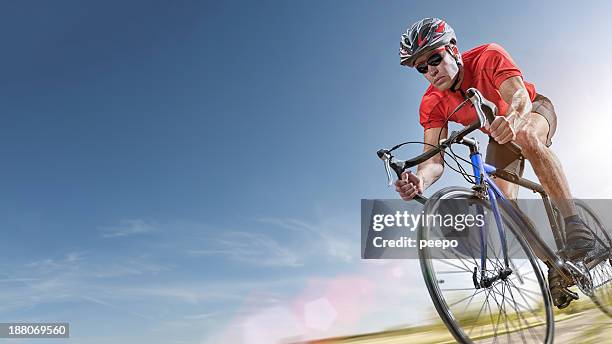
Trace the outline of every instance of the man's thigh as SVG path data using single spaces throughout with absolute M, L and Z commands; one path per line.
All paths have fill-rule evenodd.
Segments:
M 521 155 L 517 155 L 505 147 L 505 145 L 501 145 L 491 139 L 487 148 L 486 162 L 500 169 L 503 169 L 518 176 L 522 176 L 524 171 L 525 163 L 525 158 Z M 546 143 L 549 131 L 549 126 L 547 120 L 538 113 L 531 113 L 525 116 L 521 125 L 521 130 L 528 131 L 532 141 L 534 136 L 543 143 Z M 518 192 L 518 185 L 512 183 L 501 179 L 496 179 L 496 184 L 508 199 L 516 199 Z M 520 145 L 522 143 L 520 139 L 525 133 L 521 134 L 517 133 L 517 138 L 514 142 Z

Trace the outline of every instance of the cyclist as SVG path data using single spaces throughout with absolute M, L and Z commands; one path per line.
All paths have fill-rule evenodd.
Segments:
M 449 24 L 439 18 L 425 18 L 415 23 L 402 35 L 400 43 L 400 65 L 414 67 L 431 83 L 422 98 L 419 111 L 420 122 L 424 129 L 424 142 L 436 146 L 440 139 L 447 138 L 447 122 L 451 121 L 467 125 L 476 120 L 475 111 L 467 105 L 453 115 L 453 110 L 466 98 L 465 91 L 471 87 L 477 88 L 485 98 L 495 103 L 498 109 L 498 116 L 485 130 L 491 137 L 487 148 L 486 162 L 521 176 L 524 169 L 524 158 L 530 161 L 535 173 L 546 191 L 556 203 L 565 220 L 568 245 L 568 256 L 573 260 L 581 260 L 595 245 L 593 235 L 579 217 L 562 166 L 550 147 L 556 129 L 557 117 L 552 103 L 548 98 L 536 92 L 535 85 L 524 80 L 521 72 L 509 54 L 498 44 L 485 44 L 462 53 L 458 51 L 456 35 Z M 419 165 L 415 174 L 406 172 L 396 183 L 396 189 L 403 200 L 410 200 L 430 186 L 441 176 L 444 166 L 442 157 L 437 155 Z M 549 269 L 549 281 L 555 304 L 563 304 L 567 299 L 560 277 L 553 269 Z M 507 198 L 515 200 L 519 186 L 497 178 L 496 182 Z M 523 156 L 517 156 L 502 144 L 513 141 L 522 148 Z

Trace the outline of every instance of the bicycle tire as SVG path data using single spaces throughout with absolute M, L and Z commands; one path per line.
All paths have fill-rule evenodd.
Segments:
M 575 202 L 580 218 L 584 221 L 595 236 L 597 245 L 595 251 L 602 250 L 606 250 L 608 258 L 602 261 L 590 269 L 591 278 L 593 279 L 594 291 L 593 295 L 589 295 L 591 299 L 601 311 L 612 318 L 612 257 L 610 253 L 612 246 L 612 241 L 597 213 L 585 202 L 581 200 L 576 200 Z M 601 256 L 599 253 L 593 253 L 597 256 Z
M 419 250 L 419 257 L 422 273 L 429 293 L 438 314 L 454 338 L 460 343 L 475 343 L 491 336 L 471 336 L 470 330 L 467 334 L 460 321 L 450 308 L 439 285 L 438 276 L 433 266 L 433 259 L 429 248 Z M 506 228 L 510 230 L 514 238 L 523 250 L 536 278 L 533 282 L 541 295 L 541 304 L 543 313 L 540 324 L 545 323 L 541 337 L 535 336 L 535 343 L 552 344 L 554 337 L 554 314 L 552 308 L 552 301 L 547 283 L 537 259 L 533 253 L 530 246 L 518 229 L 516 223 L 508 224 L 510 220 L 509 211 L 502 203 L 498 203 L 502 218 L 506 224 Z M 424 214 L 433 214 L 440 206 L 440 200 L 457 199 L 476 199 L 474 190 L 460 187 L 448 187 L 439 191 L 431 197 L 425 205 Z M 510 331 L 506 321 L 506 330 L 499 333 L 508 337 L 508 342 L 513 343 L 509 336 L 520 331 L 524 343 L 525 341 L 523 330 L 529 330 L 533 336 L 532 327 L 538 328 L 538 326 L 522 326 L 520 313 L 515 319 L 519 322 L 518 331 Z M 427 240 L 430 236 L 430 229 L 422 226 L 418 230 L 418 240 Z M 498 324 L 502 309 L 507 321 L 511 318 L 506 311 L 506 306 L 498 307 L 499 311 Z M 497 330 L 494 326 L 494 334 L 497 339 Z M 507 288 L 512 295 L 512 287 Z M 519 276 L 518 268 L 515 275 Z M 488 294 L 500 293 L 493 291 Z M 488 310 L 491 314 L 490 304 Z

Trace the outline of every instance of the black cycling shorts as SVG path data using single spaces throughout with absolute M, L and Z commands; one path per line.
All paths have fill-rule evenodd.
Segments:
M 498 144 L 495 140 L 490 139 L 487 149 L 485 162 L 494 166 L 500 169 L 504 169 L 510 172 L 516 173 L 517 175 L 522 176 L 524 169 L 524 159 L 522 156 L 518 156 L 503 145 Z M 532 103 L 532 111 L 541 115 L 546 119 L 549 125 L 549 133 L 548 131 L 546 146 L 549 147 L 552 143 L 552 138 L 556 130 L 557 122 L 557 117 L 552 102 L 546 97 L 540 94 L 536 94 L 536 96 Z

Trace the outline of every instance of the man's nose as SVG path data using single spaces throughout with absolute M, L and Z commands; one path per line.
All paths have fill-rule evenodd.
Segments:
M 437 66 L 434 66 L 428 65 L 428 72 L 431 76 L 435 76 L 438 72 Z

